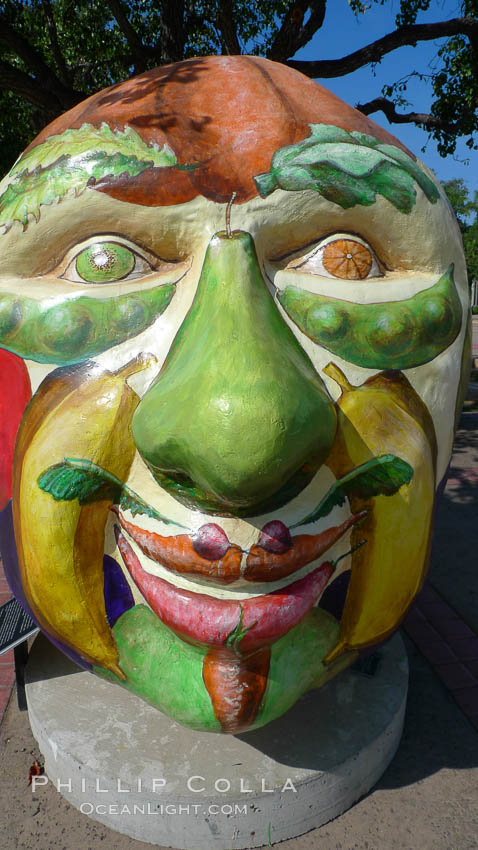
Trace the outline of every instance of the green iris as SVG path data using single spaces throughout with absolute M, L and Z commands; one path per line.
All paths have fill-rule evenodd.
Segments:
M 136 261 L 134 252 L 125 246 L 114 242 L 103 242 L 91 245 L 85 249 L 77 256 L 75 265 L 77 273 L 84 281 L 94 283 L 105 283 L 119 280 L 124 278 L 134 270 Z

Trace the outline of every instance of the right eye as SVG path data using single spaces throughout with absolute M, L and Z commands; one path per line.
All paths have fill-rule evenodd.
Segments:
M 152 267 L 143 257 L 127 246 L 118 242 L 105 241 L 92 244 L 82 250 L 72 259 L 62 277 L 72 281 L 100 284 L 140 277 L 153 271 Z
M 286 268 L 302 272 L 353 281 L 381 277 L 382 273 L 377 259 L 371 247 L 361 238 L 351 234 L 336 234 L 323 240 L 304 258 L 292 261 Z

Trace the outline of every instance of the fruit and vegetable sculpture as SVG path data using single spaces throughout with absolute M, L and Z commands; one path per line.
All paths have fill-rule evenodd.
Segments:
M 0 531 L 4 567 L 15 594 L 50 639 L 85 668 L 133 692 L 179 722 L 202 731 L 245 733 L 282 715 L 308 690 L 319 687 L 396 629 L 422 585 L 428 567 L 435 493 L 446 471 L 470 361 L 467 281 L 459 230 L 436 178 L 395 137 L 312 81 L 285 66 L 252 56 L 201 58 L 148 72 L 78 105 L 43 130 L 0 184 L 0 378 L 2 394 Z M 331 590 L 343 587 L 342 605 L 330 604 Z

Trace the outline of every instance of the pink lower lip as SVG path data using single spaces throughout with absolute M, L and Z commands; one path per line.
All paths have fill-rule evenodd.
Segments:
M 320 597 L 333 571 L 331 562 L 324 563 L 306 576 L 285 587 L 265 595 L 237 601 L 218 599 L 209 595 L 187 591 L 145 571 L 133 550 L 119 530 L 115 528 L 117 542 L 125 564 L 134 582 L 157 616 L 171 629 L 187 640 L 213 647 L 224 646 L 228 637 L 239 624 L 242 608 L 243 616 L 241 629 L 249 629 L 240 642 L 240 652 L 249 651 L 274 642 L 300 622 Z

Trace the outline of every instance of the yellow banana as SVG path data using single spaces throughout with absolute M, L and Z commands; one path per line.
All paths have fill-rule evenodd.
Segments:
M 399 456 L 413 466 L 412 480 L 392 496 L 379 496 L 366 501 L 351 497 L 351 509 L 354 513 L 365 508 L 367 513 L 364 523 L 352 532 L 352 545 L 365 537 L 367 544 L 353 553 L 351 576 L 337 644 L 324 660 L 328 663 L 334 661 L 345 651 L 366 647 L 382 640 L 394 631 L 421 587 L 428 567 L 435 488 L 436 440 L 433 423 L 429 412 L 402 372 L 381 372 L 358 387 L 352 386 L 337 366 L 331 362 L 323 371 L 340 384 L 343 392 L 337 403 L 339 409 L 337 438 L 327 463 L 336 477 L 340 477 L 353 468 L 376 456 L 390 453 Z
M 13 516 L 21 576 L 27 599 L 39 622 L 50 634 L 77 650 L 86 660 L 110 670 L 120 677 L 125 678 L 118 664 L 117 651 L 106 617 L 103 587 L 104 532 L 110 503 L 106 500 L 82 506 L 76 501 L 58 501 L 38 487 L 37 480 L 46 468 L 72 455 L 93 461 L 124 480 L 132 463 L 135 449 L 130 430 L 130 420 L 140 398 L 126 383 L 126 377 L 147 364 L 135 361 L 116 373 L 89 366 L 57 371 L 45 380 L 28 406 L 17 440 L 14 465 Z

